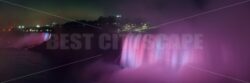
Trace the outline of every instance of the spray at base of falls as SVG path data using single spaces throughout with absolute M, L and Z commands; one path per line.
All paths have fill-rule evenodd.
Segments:
M 190 57 L 192 56 L 195 50 L 195 49 L 200 48 L 199 44 L 201 43 L 199 39 L 202 35 L 196 35 L 186 34 L 182 35 L 174 34 L 168 35 L 162 34 L 156 35 L 158 34 L 150 34 L 152 35 L 146 34 L 128 34 L 125 38 L 123 42 L 123 46 L 121 58 L 121 64 L 126 68 L 137 68 L 142 66 L 159 64 L 162 66 L 171 67 L 169 68 L 177 69 L 189 62 Z

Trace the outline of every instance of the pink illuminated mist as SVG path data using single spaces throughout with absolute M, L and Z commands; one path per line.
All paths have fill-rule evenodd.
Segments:
M 173 35 L 166 38 L 168 36 L 162 35 L 153 35 L 139 34 L 135 34 L 133 35 L 131 34 L 127 36 L 124 41 L 123 46 L 122 54 L 121 63 L 124 67 L 133 68 L 137 68 L 141 66 L 148 65 L 161 65 L 172 68 L 179 68 L 183 65 L 187 63 L 189 59 L 193 54 L 191 54 L 195 52 L 194 47 L 194 40 L 192 36 L 190 38 L 192 39 L 185 40 L 184 37 L 180 37 L 177 35 Z

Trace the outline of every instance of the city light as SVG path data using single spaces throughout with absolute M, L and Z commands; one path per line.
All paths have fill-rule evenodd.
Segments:
M 54 22 L 53 21 L 52 25 L 56 25 L 58 23 Z
M 12 31 L 11 27 L 10 29 L 9 27 L 8 32 Z
M 47 27 L 51 26 L 47 24 L 48 25 L 44 25 Z
M 18 26 L 19 29 L 23 28 L 21 27 L 23 26 Z
M 23 25 L 19 25 L 18 28 L 20 29 L 24 29 L 26 27 Z
M 117 18 L 121 18 L 122 16 L 123 15 L 118 15 L 120 14 L 116 15 Z
M 135 32 L 143 32 L 149 29 L 150 26 L 148 24 L 144 23 L 143 23 L 139 25 L 137 24 L 126 24 L 123 26 L 122 27 L 122 28 L 117 31 L 119 32 L 132 32 L 130 31 Z
M 42 27 L 40 25 L 36 25 L 37 29 L 38 28 Z

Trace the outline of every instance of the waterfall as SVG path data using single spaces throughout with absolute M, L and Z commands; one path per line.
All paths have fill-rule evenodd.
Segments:
M 188 43 L 188 45 L 184 45 L 188 48 L 180 48 L 180 46 L 183 46 L 183 43 L 179 43 L 181 42 L 180 37 L 176 35 L 169 37 L 168 37 L 164 35 L 159 35 L 153 34 L 155 35 L 139 34 L 128 34 L 125 38 L 123 42 L 123 45 L 121 57 L 121 64 L 126 68 L 137 68 L 142 66 L 151 65 L 159 65 L 167 67 L 175 68 L 179 68 L 183 65 L 187 63 L 189 58 L 192 54 L 192 48 L 191 44 L 194 44 L 192 43 Z

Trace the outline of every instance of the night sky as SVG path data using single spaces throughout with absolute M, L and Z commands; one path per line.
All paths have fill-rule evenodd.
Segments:
M 27 7 L 40 10 L 56 15 L 66 18 L 76 20 L 83 20 L 81 19 L 90 20 L 94 20 L 101 16 L 107 16 L 121 14 L 127 18 L 139 18 L 148 21 L 152 21 L 149 23 L 161 23 L 181 17 L 192 15 L 200 12 L 219 7 L 227 5 L 231 3 L 237 2 L 243 0 L 220 0 L 222 1 L 214 0 L 6 0 Z M 27 9 L 14 6 L 0 1 L 0 11 L 1 9 L 0 18 L 0 27 L 13 26 L 22 25 L 33 26 L 37 24 L 43 25 L 48 24 L 53 22 L 62 23 L 69 21 L 67 20 L 52 16 L 41 13 Z M 214 1 L 217 4 L 213 4 Z
M 28 7 L 44 11 L 67 18 L 80 20 L 81 19 L 91 20 L 95 19 L 100 16 L 104 16 L 110 14 L 116 14 L 115 7 L 114 9 L 115 3 L 118 3 L 117 0 L 104 0 L 106 1 L 100 0 L 8 0 L 8 1 L 22 5 Z M 0 24 L 3 26 L 15 24 L 23 24 L 27 25 L 38 24 L 42 24 L 54 22 L 65 22 L 65 20 L 55 17 L 40 13 L 22 8 L 21 8 L 11 5 L 1 2 L 0 3 L 0 11 L 1 9 L 0 18 Z

